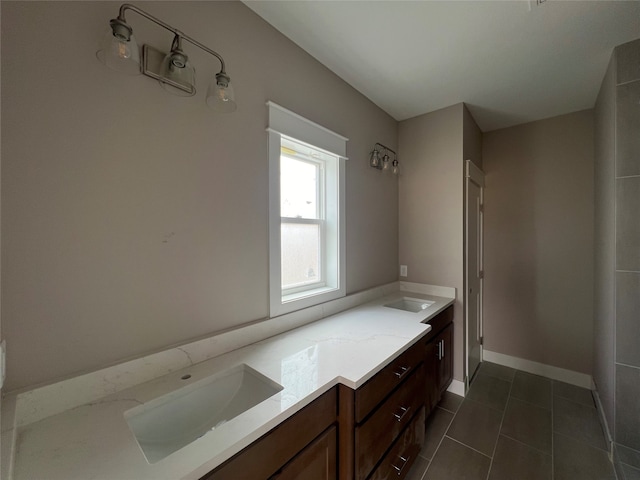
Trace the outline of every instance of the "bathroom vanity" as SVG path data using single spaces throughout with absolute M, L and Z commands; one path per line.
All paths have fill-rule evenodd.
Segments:
M 452 298 L 416 294 L 417 306 L 399 291 L 286 332 L 206 360 L 194 361 L 187 367 L 82 404 L 18 425 L 12 480 L 39 478 L 112 480 L 116 478 L 157 479 L 323 479 L 370 480 L 405 477 L 416 458 L 424 438 L 424 420 L 451 380 L 451 342 Z M 207 395 L 216 395 L 214 385 L 230 385 L 237 381 L 238 395 L 215 400 L 219 406 L 211 425 L 196 432 L 176 446 L 162 446 L 159 451 L 151 445 L 163 435 L 149 432 L 175 431 L 175 425 L 181 425 L 180 414 L 198 410 L 184 407 L 185 402 L 208 403 Z M 270 396 L 256 405 L 243 403 L 258 389 Z M 171 354 L 184 359 L 185 350 L 193 355 L 201 354 L 185 345 Z M 54 388 L 62 395 L 72 393 L 62 385 Z M 31 416 L 43 405 L 32 403 Z M 151 413 L 161 407 L 162 415 Z
M 363 385 L 355 390 L 342 384 L 338 385 L 213 471 L 203 476 L 201 480 L 264 479 L 339 479 L 372 480 L 394 478 L 403 479 L 415 461 L 424 441 L 426 418 L 438 402 L 452 379 L 452 360 L 451 351 L 453 307 L 449 307 L 429 320 L 431 329 L 426 336 L 389 363 Z

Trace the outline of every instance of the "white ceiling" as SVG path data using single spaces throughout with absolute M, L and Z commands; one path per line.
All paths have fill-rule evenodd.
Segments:
M 549 0 L 539 5 L 534 1 L 277 1 L 245 1 L 247 6 L 396 119 L 401 120 L 462 102 L 466 103 L 481 129 L 487 131 L 593 107 L 612 51 L 615 46 L 640 37 L 640 1 L 571 1 Z

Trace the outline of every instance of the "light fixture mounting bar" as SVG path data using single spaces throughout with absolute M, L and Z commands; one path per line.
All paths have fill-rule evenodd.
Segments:
M 131 4 L 125 3 L 120 6 L 118 17 L 118 20 L 126 23 L 125 14 L 126 10 L 130 10 L 153 22 L 178 36 L 182 39 L 203 50 L 214 56 L 220 61 L 221 67 L 220 73 L 227 75 L 226 74 L 225 64 L 221 55 L 194 39 L 185 34 L 179 30 L 136 6 Z
M 381 147 L 382 149 L 392 153 L 397 157 L 397 153 L 392 149 L 382 144 L 377 142 L 374 146 L 374 147 L 377 146 Z

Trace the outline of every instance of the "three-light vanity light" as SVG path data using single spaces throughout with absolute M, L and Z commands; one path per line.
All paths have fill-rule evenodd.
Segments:
M 192 96 L 196 94 L 195 81 L 195 71 L 183 49 L 183 42 L 193 45 L 217 58 L 221 65 L 220 71 L 210 81 L 206 96 L 206 104 L 216 111 L 226 113 L 235 111 L 237 107 L 232 86 L 225 69 L 225 63 L 221 55 L 168 24 L 132 4 L 121 4 L 117 18 L 110 20 L 110 26 L 104 38 L 101 48 L 97 53 L 98 59 L 109 68 L 131 75 L 144 74 L 159 81 L 161 86 L 170 93 L 182 96 Z M 131 27 L 126 21 L 124 13 L 128 10 L 134 12 L 173 33 L 174 37 L 169 54 L 162 52 L 148 45 L 143 45 L 142 58 Z
M 395 151 L 384 145 L 379 143 L 376 143 L 370 155 L 369 164 L 372 167 L 384 171 L 390 171 L 395 175 L 397 175 L 399 171 L 399 163 L 397 159 L 397 155 Z M 391 160 L 390 153 L 393 155 L 393 160 Z

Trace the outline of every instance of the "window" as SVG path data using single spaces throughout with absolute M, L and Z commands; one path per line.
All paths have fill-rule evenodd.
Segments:
M 346 139 L 281 107 L 269 102 L 270 223 L 270 313 L 272 317 L 337 298 L 345 295 L 344 244 L 345 235 L 344 220 L 344 165 L 346 149 Z

